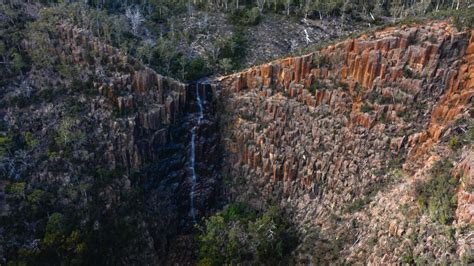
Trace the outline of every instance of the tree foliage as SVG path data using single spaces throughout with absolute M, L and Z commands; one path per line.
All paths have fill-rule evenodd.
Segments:
M 449 160 L 446 159 L 436 162 L 430 170 L 431 177 L 425 182 L 420 182 L 416 184 L 415 189 L 416 196 L 419 207 L 424 210 L 436 221 L 442 224 L 448 224 L 453 220 L 454 214 L 457 204 L 457 200 L 455 195 L 455 191 L 458 183 L 458 180 L 449 173 L 453 166 Z
M 277 207 L 272 207 L 262 213 L 257 213 L 248 206 L 241 203 L 229 204 L 223 211 L 208 218 L 205 222 L 205 230 L 199 237 L 200 265 L 210 265 L 235 264 L 249 262 L 256 262 L 266 264 L 272 264 L 283 261 L 288 258 L 288 254 L 296 245 L 296 236 L 289 223 L 283 218 L 283 214 L 279 211 Z

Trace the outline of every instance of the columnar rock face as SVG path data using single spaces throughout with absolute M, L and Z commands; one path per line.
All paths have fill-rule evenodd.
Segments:
M 348 263 L 367 262 L 375 264 L 399 263 L 407 248 L 418 254 L 445 258 L 447 253 L 431 243 L 454 241 L 443 236 L 431 238 L 430 234 L 442 230 L 422 218 L 415 230 L 401 217 L 402 205 L 414 203 L 410 190 L 412 180 L 427 178 L 430 167 L 444 150 L 437 145 L 457 131 L 456 122 L 467 117 L 474 93 L 474 32 L 458 32 L 447 22 L 434 22 L 423 26 L 406 26 L 388 29 L 341 42 L 304 56 L 283 59 L 249 69 L 240 73 L 216 79 L 214 85 L 188 85 L 162 76 L 112 47 L 104 44 L 85 31 L 66 25 L 59 26 L 60 43 L 55 47 L 62 59 L 81 68 L 80 80 L 86 76 L 93 81 L 91 87 L 101 95 L 91 110 L 110 109 L 108 116 L 94 111 L 94 118 L 101 122 L 94 133 L 106 136 L 102 149 L 110 168 L 125 168 L 129 174 L 139 169 L 141 174 L 152 177 L 146 205 L 159 219 L 150 222 L 150 234 L 163 261 L 180 261 L 193 255 L 167 251 L 181 251 L 180 240 L 192 241 L 185 231 L 190 228 L 189 217 L 191 182 L 189 160 L 191 130 L 196 122 L 196 86 L 203 100 L 205 115 L 200 126 L 196 130 L 196 164 L 197 178 L 195 202 L 198 217 L 202 217 L 215 202 L 221 171 L 228 180 L 228 195 L 238 201 L 247 201 L 259 208 L 271 204 L 284 206 L 301 231 L 304 240 L 297 250 L 298 263 L 343 261 Z M 458 191 L 456 221 L 458 227 L 473 223 L 472 152 L 467 149 L 452 174 L 462 182 Z M 457 255 L 465 254 L 471 242 L 468 238 L 457 237 Z M 422 241 L 405 241 L 395 249 L 390 249 L 401 238 L 412 238 L 414 230 Z M 304 244 L 317 247 L 322 257 L 309 258 L 315 254 Z M 316 242 L 306 228 L 318 229 Z M 425 254 L 423 250 L 423 241 L 430 243 Z M 222 163 L 220 145 L 221 141 L 224 147 Z M 402 182 L 403 175 L 414 176 Z
M 162 147 L 169 142 L 169 126 L 176 122 L 186 109 L 188 86 L 168 77 L 164 77 L 113 47 L 94 37 L 87 31 L 67 25 L 60 25 L 59 30 L 59 38 L 62 44 L 58 49 L 68 51 L 72 56 L 63 53 L 63 60 L 69 60 L 71 64 L 80 66 L 82 72 L 89 73 L 94 77 L 93 85 L 98 92 L 108 98 L 113 104 L 115 114 L 123 119 L 118 119 L 112 127 L 113 132 L 108 133 L 115 139 L 113 146 L 109 147 L 110 153 L 105 155 L 110 157 L 111 165 L 121 165 L 131 169 L 137 169 L 147 163 L 158 160 L 162 153 Z
M 51 54 L 59 57 L 56 63 L 77 68 L 77 76 L 71 75 L 65 78 L 47 77 L 46 81 L 39 79 L 34 86 L 38 88 L 52 87 L 57 88 L 68 88 L 67 93 L 77 94 L 81 104 L 87 105 L 86 111 L 72 115 L 87 114 L 76 119 L 82 123 L 90 123 L 95 125 L 84 132 L 92 144 L 90 156 L 96 158 L 97 166 L 92 159 L 92 169 L 107 170 L 114 174 L 114 178 L 108 186 L 105 195 L 118 200 L 106 205 L 107 209 L 113 204 L 121 204 L 120 198 L 121 193 L 131 193 L 133 187 L 145 190 L 142 198 L 132 204 L 139 204 L 138 209 L 143 210 L 143 220 L 140 227 L 149 244 L 143 253 L 152 254 L 150 262 L 159 264 L 188 263 L 195 255 L 193 230 L 194 226 L 190 211 L 190 193 L 193 188 L 195 215 L 199 220 L 208 213 L 217 201 L 220 176 L 220 152 L 219 133 L 213 108 L 213 101 L 216 94 L 214 86 L 199 84 L 185 84 L 159 74 L 132 58 L 94 37 L 87 31 L 66 25 L 59 25 L 57 35 L 49 41 Z M 192 174 L 190 170 L 191 130 L 197 123 L 197 90 L 201 96 L 204 116 L 196 130 L 195 142 L 197 182 L 192 186 Z M 0 215 L 6 208 L 2 204 L 3 185 L 0 181 Z M 34 43 L 24 43 L 27 48 L 34 49 Z M 115 189 L 121 181 L 124 188 Z M 54 82 L 57 84 L 41 84 L 41 82 Z
M 324 232 L 325 225 L 338 224 L 327 217 L 345 214 L 352 206 L 366 202 L 393 181 L 393 172 L 402 166 L 409 174 L 434 144 L 449 134 L 454 121 L 462 117 L 470 107 L 474 91 L 473 32 L 459 32 L 446 22 L 433 22 L 423 26 L 403 26 L 399 28 L 390 28 L 354 39 L 341 42 L 308 55 L 279 60 L 218 79 L 223 107 L 223 140 L 226 152 L 224 172 L 234 183 L 230 195 L 238 200 L 253 202 L 257 207 L 272 203 L 289 206 L 296 222 L 323 225 L 322 236 L 331 237 L 331 230 Z
M 424 151 L 430 147 L 439 140 L 443 133 L 447 130 L 449 125 L 458 118 L 460 114 L 466 111 L 468 107 L 472 107 L 472 101 L 474 94 L 474 31 L 471 30 L 469 44 L 465 47 L 460 48 L 463 55 L 460 61 L 453 65 L 454 69 L 451 69 L 447 82 L 447 88 L 445 93 L 443 94 L 431 113 L 431 118 L 427 130 L 420 135 L 417 139 L 420 144 L 417 151 L 419 153 Z

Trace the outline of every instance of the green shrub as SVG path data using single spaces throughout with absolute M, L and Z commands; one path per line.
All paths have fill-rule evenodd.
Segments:
M 452 17 L 453 23 L 455 27 L 459 30 L 461 30 L 465 28 L 468 29 L 474 28 L 474 8 L 467 8 L 465 9 L 461 9 L 454 12 L 453 11 Z
M 403 157 L 402 159 L 399 155 L 398 157 L 391 159 L 388 161 L 388 167 L 392 169 L 397 168 L 401 168 L 403 164 Z
M 59 158 L 60 157 L 59 152 L 55 151 L 52 151 L 48 150 L 47 155 L 48 158 L 51 159 Z
M 404 77 L 409 78 L 415 78 L 416 75 L 415 74 L 409 67 L 405 67 L 403 71 L 404 75 Z
M 9 135 L 4 136 L 0 135 L 0 158 L 3 158 L 7 153 L 11 146 L 13 145 L 13 141 L 11 136 Z
M 468 136 L 470 140 L 470 141 L 474 141 L 474 126 L 472 126 L 468 131 Z
M 230 64 L 231 62 L 232 69 L 237 69 L 239 68 L 246 53 L 246 39 L 243 28 L 239 27 L 234 33 L 231 38 L 224 41 L 220 44 L 220 50 L 219 59 L 231 59 Z
M 19 73 L 25 66 L 25 64 L 22 56 L 21 55 L 21 54 L 15 52 L 15 53 L 12 54 L 11 62 L 11 66 L 12 70 L 16 73 Z
M 453 166 L 448 159 L 437 161 L 430 170 L 430 177 L 428 181 L 416 185 L 415 190 L 416 198 L 419 206 L 422 210 L 427 212 L 432 218 L 442 224 L 447 224 L 451 222 L 453 218 L 453 215 L 457 205 L 457 201 L 455 195 L 455 191 L 458 181 L 458 180 L 450 175 L 450 171 Z
M 313 81 L 309 89 L 309 91 L 311 94 L 315 94 L 317 91 L 318 86 L 318 82 L 316 80 L 314 81 Z
M 208 69 L 207 62 L 201 57 L 196 57 L 198 58 L 191 59 L 186 68 L 186 80 L 191 81 L 193 81 L 208 75 L 210 72 L 209 67 Z
M 16 182 L 9 184 L 6 188 L 6 193 L 8 194 L 15 199 L 19 199 L 24 198 L 25 192 L 25 183 L 23 182 Z
M 370 200 L 368 197 L 363 196 L 358 198 L 346 208 L 349 213 L 354 213 L 362 209 L 362 207 L 366 205 Z
M 251 26 L 259 25 L 258 24 L 260 21 L 260 13 L 257 7 L 252 8 L 240 10 L 235 10 L 229 14 L 229 20 L 232 24 L 236 25 Z
M 39 140 L 35 138 L 35 136 L 30 132 L 25 132 L 24 134 L 24 138 L 29 148 L 34 148 L 39 144 Z
M 31 204 L 39 204 L 39 203 L 44 195 L 44 191 L 39 189 L 34 189 L 27 197 L 28 202 Z
M 57 70 L 60 75 L 64 78 L 69 79 L 74 77 L 77 76 L 77 68 L 73 65 L 72 65 L 65 61 L 61 60 L 61 63 L 57 65 Z
M 384 113 L 383 111 L 380 117 L 379 121 L 384 124 L 390 121 L 388 121 L 385 111 Z
M 256 246 L 257 261 L 266 262 L 265 264 L 275 264 L 284 259 L 286 254 L 288 254 L 291 249 L 296 246 L 296 237 L 290 228 L 288 223 L 282 218 L 282 214 L 276 206 L 271 207 L 253 222 L 249 223 L 249 228 L 251 240 L 251 246 Z
M 64 239 L 64 232 L 63 215 L 59 213 L 53 213 L 49 218 L 47 223 L 46 226 L 46 230 L 42 243 L 44 245 L 47 247 L 58 246 L 61 244 Z
M 405 263 L 412 265 L 414 262 L 413 252 L 411 250 L 407 250 L 402 256 L 401 260 L 404 264 Z
M 398 25 L 406 25 L 419 24 L 423 22 L 423 19 L 418 17 L 409 16 L 402 19 L 397 22 Z
M 248 220 L 252 220 L 256 218 L 256 214 L 254 210 L 252 209 L 247 205 L 243 203 L 233 203 L 227 206 L 227 208 L 222 212 L 223 218 L 224 216 L 225 221 L 235 221 L 242 220 L 246 221 Z
M 76 121 L 70 117 L 65 117 L 61 122 L 59 126 L 55 140 L 56 144 L 61 147 L 65 147 L 69 144 L 73 142 L 77 142 L 82 141 L 85 137 L 85 133 L 79 129 L 77 128 Z
M 69 87 L 70 90 L 76 92 L 83 94 L 89 95 L 93 96 L 98 94 L 98 90 L 94 89 L 93 82 L 92 78 L 90 78 L 85 81 L 80 80 L 76 78 L 73 78 Z M 73 99 L 74 103 L 79 104 L 79 103 Z
M 325 56 L 320 56 L 320 55 L 315 53 L 313 56 L 311 66 L 313 68 L 319 68 L 327 64 L 327 60 Z
M 462 143 L 461 142 L 457 136 L 453 136 L 450 140 L 449 142 L 449 146 L 451 149 L 456 150 L 460 147 Z
M 273 264 L 283 260 L 296 245 L 296 237 L 289 224 L 282 217 L 282 213 L 275 207 L 271 207 L 265 212 L 257 215 L 255 211 L 245 204 L 238 203 L 228 205 L 224 210 L 208 218 L 205 223 L 205 229 L 199 237 L 199 265 L 211 265 L 234 264 L 253 261 L 265 264 Z
M 38 97 L 46 102 L 52 102 L 54 99 L 56 95 L 56 90 L 50 87 L 49 87 L 41 89 L 38 93 Z
M 371 112 L 373 109 L 374 108 L 366 103 L 364 103 L 361 107 L 361 112 L 366 113 Z

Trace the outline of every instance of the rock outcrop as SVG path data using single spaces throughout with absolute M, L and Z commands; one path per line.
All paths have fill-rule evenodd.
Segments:
M 168 77 L 163 76 L 131 57 L 93 36 L 89 31 L 64 24 L 58 26 L 57 34 L 48 41 L 48 52 L 58 60 L 57 65 L 73 66 L 78 69 L 77 76 L 62 78 L 38 78 L 38 73 L 32 74 L 31 86 L 42 89 L 51 86 L 57 88 L 66 88 L 79 96 L 79 105 L 85 105 L 86 114 L 76 121 L 94 125 L 86 133 L 88 139 L 93 139 L 87 158 L 81 158 L 89 162 L 96 158 L 97 164 L 92 166 L 91 173 L 98 169 L 103 172 L 109 171 L 117 175 L 100 196 L 107 198 L 106 207 L 107 211 L 120 202 L 121 193 L 129 194 L 133 185 L 146 191 L 140 202 L 140 209 L 147 209 L 140 215 L 153 218 L 139 225 L 142 230 L 140 236 L 145 237 L 148 244 L 144 254 L 150 255 L 149 262 L 165 264 L 172 262 L 189 262 L 195 255 L 197 249 L 189 249 L 195 242 L 193 233 L 194 225 L 190 213 L 190 194 L 192 187 L 190 167 L 191 131 L 196 122 L 196 85 L 201 96 L 204 116 L 196 134 L 196 165 L 197 179 L 194 190 L 195 198 L 194 204 L 196 216 L 199 220 L 210 212 L 218 200 L 220 185 L 221 148 L 217 120 L 213 107 L 216 87 L 209 84 L 185 84 Z M 3 184 L 0 183 L 0 216 L 3 212 L 2 199 Z M 24 46 L 29 49 L 35 49 L 35 43 L 24 42 Z M 44 115 L 52 115 L 45 107 Z M 183 244 L 189 252 L 182 252 Z M 57 178 L 48 172 L 48 177 Z
M 327 250 L 322 261 L 338 261 L 342 252 L 345 262 L 398 263 L 408 250 L 420 257 L 432 255 L 436 257 L 444 256 L 434 242 L 426 253 L 416 244 L 407 242 L 393 251 L 388 250 L 395 237 L 410 237 L 410 231 L 425 232 L 439 232 L 439 227 L 429 225 L 430 229 L 420 229 L 419 225 L 429 226 L 425 218 L 416 221 L 417 226 L 400 222 L 401 203 L 410 204 L 414 201 L 409 188 L 413 185 L 399 180 L 403 175 L 427 176 L 427 169 L 437 157 L 432 155 L 432 148 L 452 134 L 456 121 L 465 116 L 474 93 L 474 32 L 457 32 L 448 22 L 434 22 L 423 25 L 395 27 L 331 45 L 311 54 L 279 60 L 217 79 L 213 85 L 187 85 L 162 76 L 112 47 L 104 44 L 82 30 L 68 26 L 60 26 L 61 52 L 68 51 L 72 56 L 64 54 L 63 59 L 84 69 L 94 77 L 93 87 L 113 105 L 116 118 L 110 126 L 109 144 L 105 155 L 112 166 L 141 171 L 161 180 L 147 203 L 169 215 L 162 218 L 153 235 L 164 246 L 160 250 L 180 245 L 174 241 L 168 242 L 160 236 L 178 235 L 179 227 L 188 227 L 189 191 L 191 187 L 188 157 L 190 132 L 195 120 L 194 86 L 198 86 L 204 98 L 207 116 L 198 130 L 196 153 L 198 177 L 196 203 L 199 217 L 205 214 L 215 202 L 220 178 L 220 139 L 224 147 L 223 175 L 230 178 L 229 196 L 238 201 L 247 201 L 259 208 L 276 203 L 284 206 L 302 231 L 306 224 L 319 229 L 317 245 Z M 472 193 L 462 188 L 458 193 L 458 207 L 456 216 L 458 227 L 472 222 Z M 308 262 L 305 245 L 311 242 L 309 232 L 302 232 L 303 242 L 298 249 L 299 262 Z M 467 180 L 464 175 L 470 176 L 470 156 L 466 155 L 458 168 L 465 172 L 458 179 Z M 460 236 L 457 240 L 459 257 L 469 251 L 467 239 Z M 381 238 L 374 245 L 375 254 L 369 254 L 368 247 L 374 235 Z M 166 261 L 181 261 L 180 254 L 170 253 Z M 443 235 L 432 234 L 439 241 L 451 241 Z M 366 214 L 380 216 L 378 220 L 367 220 Z M 380 223 L 384 218 L 392 221 L 386 226 Z M 210 104 L 216 96 L 219 100 L 216 106 Z M 390 215 L 390 208 L 398 209 L 396 213 Z M 381 196 L 383 190 L 390 198 Z M 364 206 L 368 206 L 367 212 L 361 211 Z M 170 226 L 178 220 L 180 225 Z M 216 127 L 219 119 L 222 127 Z M 182 235 L 184 241 L 192 241 Z
M 114 145 L 109 147 L 110 153 L 106 154 L 109 158 L 112 166 L 120 165 L 132 169 L 138 169 L 150 162 L 155 161 L 162 156 L 161 147 L 169 143 L 170 139 L 169 126 L 176 123 L 184 113 L 187 107 L 188 85 L 158 74 L 153 70 L 143 65 L 133 58 L 126 55 L 118 49 L 104 43 L 87 31 L 65 24 L 58 26 L 60 45 L 56 47 L 61 53 L 62 59 L 69 63 L 80 67 L 83 73 L 89 73 L 93 78 L 93 86 L 100 94 L 105 96 L 112 102 L 116 116 L 121 117 L 112 128 L 115 132 L 110 132 L 111 137 L 115 138 Z
M 224 174 L 235 182 L 229 195 L 237 200 L 250 202 L 259 207 L 274 203 L 289 207 L 296 223 L 304 227 L 309 224 L 321 228 L 321 237 L 331 239 L 341 231 L 347 244 L 338 249 L 350 249 L 349 242 L 358 242 L 357 237 L 351 233 L 349 221 L 340 224 L 329 217 L 339 217 L 372 201 L 375 195 L 397 180 L 392 173 L 402 168 L 409 174 L 417 169 L 433 146 L 449 135 L 455 121 L 463 117 L 472 106 L 471 101 L 474 91 L 473 38 L 474 32 L 459 32 L 446 22 L 432 22 L 425 25 L 395 27 L 331 45 L 317 52 L 299 57 L 287 58 L 251 68 L 242 72 L 216 79 L 220 89 L 220 98 L 223 102 L 222 119 L 224 124 L 223 141 L 225 147 Z M 400 233 L 393 226 L 389 230 L 393 236 Z M 397 262 L 396 256 L 391 259 L 373 262 Z

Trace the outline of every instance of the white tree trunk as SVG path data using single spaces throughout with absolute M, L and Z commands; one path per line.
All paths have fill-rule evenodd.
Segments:
M 258 10 L 259 8 L 260 14 L 263 14 L 264 7 L 266 0 L 257 0 Z

